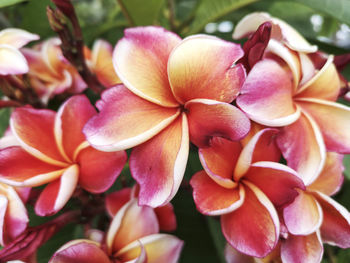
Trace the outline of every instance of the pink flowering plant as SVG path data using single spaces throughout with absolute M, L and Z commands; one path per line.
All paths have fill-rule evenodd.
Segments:
M 195 262 L 250 263 L 321 263 L 350 262 L 350 158 L 350 81 L 348 65 L 350 61 L 350 4 L 344 0 L 320 0 L 316 7 L 314 1 L 256 1 L 156 0 L 152 1 L 130 0 L 81 1 L 67 0 L 7 0 L 0 3 L 0 262 L 51 263 L 191 263 Z

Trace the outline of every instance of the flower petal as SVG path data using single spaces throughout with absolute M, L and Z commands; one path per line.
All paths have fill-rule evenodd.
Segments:
M 238 209 L 228 214 L 221 216 L 221 223 L 223 234 L 230 245 L 242 253 L 256 257 L 263 257 L 270 253 L 277 244 L 280 231 L 280 226 L 277 213 L 273 205 L 263 193 L 254 185 L 248 182 L 243 183 L 248 187 L 245 187 L 245 199 L 243 205 Z
M 39 110 L 26 107 L 22 107 L 16 109 L 11 116 L 10 123 L 13 134 L 14 134 L 22 147 L 31 154 L 45 162 L 55 165 L 66 166 L 57 146 L 54 133 L 54 125 L 56 113 L 50 110 Z
M 245 198 L 245 194 L 244 187 L 240 185 L 232 189 L 228 189 L 221 186 L 211 179 L 204 171 L 200 171 L 195 174 L 191 179 L 190 183 L 193 189 L 193 196 L 198 212 L 199 210 L 202 214 L 214 216 L 215 215 L 220 215 L 229 213 L 239 208 L 243 203 Z
M 320 205 L 313 196 L 303 191 L 298 191 L 299 195 L 295 198 L 293 203 L 290 204 L 283 209 L 283 215 L 284 221 L 288 230 L 291 234 L 298 235 L 308 235 L 316 231 L 321 225 L 323 219 L 323 215 L 322 210 Z
M 42 216 L 47 216 L 52 215 L 58 212 L 68 201 L 72 195 L 76 187 L 78 181 L 79 173 L 79 168 L 77 165 L 73 165 L 67 168 L 60 178 L 54 181 L 47 185 L 40 195 L 35 205 L 35 211 L 37 215 Z
M 0 44 L 0 75 L 10 75 L 23 74 L 28 72 L 29 70 L 28 64 L 24 56 L 15 48 L 11 46 L 7 45 Z
M 312 118 L 310 118 L 308 114 L 302 113 L 300 118 L 292 124 L 283 128 L 277 138 L 277 143 L 285 159 L 287 160 L 288 166 L 297 171 L 299 175 L 307 186 L 316 179 L 322 170 L 326 156 L 326 149 L 319 128 Z
M 184 174 L 189 152 L 189 145 L 187 119 L 184 113 L 180 117 L 155 137 L 143 144 L 135 148 L 132 152 L 130 158 L 130 168 L 132 176 L 140 186 L 139 199 L 139 204 L 155 207 L 163 205 L 169 202 L 177 192 L 182 180 Z
M 20 147 L 16 146 L 12 146 L 4 149 L 0 151 L 0 182 L 15 186 L 38 186 L 49 182 L 54 180 L 62 174 L 62 167 L 55 166 L 42 161 L 36 158 L 29 154 Z
M 300 87 L 296 96 L 301 98 L 305 98 L 305 97 L 321 99 L 335 101 L 338 97 L 340 90 L 340 81 L 337 70 L 333 62 L 333 56 L 329 56 L 327 61 L 320 71 L 319 71 L 307 82 L 301 87 Z
M 273 60 L 269 59 L 264 59 L 255 64 L 248 75 L 246 80 L 237 99 L 238 106 L 253 120 L 261 124 L 269 126 L 284 126 L 294 122 L 300 117 L 300 110 L 294 106 L 292 95 L 292 83 L 288 71 L 282 68 L 283 67 Z
M 297 100 L 298 105 L 300 105 L 304 111 L 308 112 L 318 125 L 323 135 L 324 140 L 328 151 L 332 151 L 340 153 L 350 153 L 350 133 L 348 132 L 350 128 L 350 107 L 337 103 L 324 100 L 301 98 Z
M 177 35 L 162 28 L 150 26 L 148 27 L 141 27 L 126 29 L 124 33 L 124 37 L 117 43 L 113 53 L 113 61 L 115 69 L 119 77 L 126 87 L 139 96 L 151 102 L 168 107 L 176 107 L 178 104 L 172 95 L 167 73 L 167 69 L 168 57 L 173 49 L 181 40 Z
M 105 252 L 100 248 L 100 244 L 96 242 L 89 240 L 79 239 L 77 240 L 73 240 L 69 242 L 64 245 L 57 251 L 55 253 L 50 260 L 49 263 L 75 263 L 79 262 L 98 263 L 109 263 L 111 262 L 109 258 Z
M 244 176 L 245 180 L 248 180 L 264 192 L 271 202 L 276 206 L 280 206 L 291 203 L 299 193 L 294 189 L 297 188 L 304 190 L 306 189 L 301 179 L 299 178 L 297 173 L 292 169 L 287 166 L 274 162 L 259 162 L 252 164 L 246 175 Z
M 333 195 L 339 191 L 344 180 L 343 171 L 344 171 L 343 160 L 343 155 L 331 152 L 328 152 L 326 160 L 325 165 L 321 173 L 317 178 L 312 184 L 308 186 L 308 190 L 318 191 L 324 194 L 329 196 Z
M 117 151 L 133 147 L 142 143 L 148 140 L 158 133 L 173 121 L 179 114 L 179 110 L 171 108 L 165 108 L 149 102 L 135 95 L 129 91 L 124 86 L 120 85 L 105 91 L 102 95 L 102 100 L 97 103 L 100 113 L 92 118 L 87 123 L 83 130 L 90 144 L 95 148 L 104 151 Z
M 278 132 L 278 129 L 265 128 L 265 129 L 258 131 L 249 141 L 245 146 L 240 154 L 234 172 L 234 180 L 237 181 L 247 172 L 251 165 L 253 163 L 261 161 L 265 161 L 278 162 L 280 159 L 280 152 L 276 145 L 274 138 Z
M 132 195 L 132 189 L 130 188 L 124 188 L 120 190 L 107 195 L 105 199 L 105 203 L 107 212 L 108 212 L 109 216 L 114 217 L 115 214 L 132 198 L 131 193 Z
M 121 172 L 127 160 L 127 156 L 125 151 L 109 152 L 101 152 L 91 147 L 88 147 L 81 151 L 78 156 L 77 161 L 80 167 L 79 183 L 81 187 L 88 191 L 92 193 L 100 193 L 106 191 L 115 181 Z
M 67 100 L 59 109 L 56 115 L 54 128 L 55 132 L 56 141 L 59 149 L 62 154 L 68 162 L 74 161 L 74 154 L 78 146 L 85 141 L 85 137 L 82 131 L 83 127 L 90 118 L 96 114 L 96 110 L 94 108 L 90 103 L 87 97 L 83 95 L 76 95 Z
M 12 46 L 16 48 L 20 48 L 32 41 L 37 40 L 40 38 L 37 34 L 33 34 L 27 31 L 21 29 L 15 28 L 9 28 L 2 30 L 0 33 L 0 44 L 7 44 Z
M 198 150 L 201 163 L 204 169 L 209 176 L 218 184 L 223 187 L 228 188 L 234 188 L 237 184 L 233 180 L 233 171 L 242 148 L 241 144 L 238 142 L 234 142 L 218 137 L 213 137 L 210 142 L 210 147 L 206 148 L 201 148 Z
M 153 209 L 149 207 L 145 206 L 139 206 L 136 199 L 132 199 L 132 200 L 123 206 L 114 217 L 108 230 L 106 240 L 108 252 L 111 254 L 113 254 L 117 252 L 124 247 L 134 241 L 145 236 L 151 235 L 159 232 L 159 227 L 156 215 Z
M 154 210 L 156 214 L 159 224 L 160 230 L 169 232 L 170 231 L 175 231 L 177 226 L 176 217 L 174 211 L 173 205 L 170 203 L 160 207 L 155 208 Z
M 210 99 L 230 103 L 237 95 L 245 79 L 245 69 L 241 64 L 235 65 L 234 63 L 242 57 L 244 53 L 240 45 L 230 42 L 222 40 L 216 37 L 204 35 L 195 35 L 184 39 L 172 52 L 169 58 L 168 65 L 168 74 L 171 88 L 176 99 L 182 104 L 193 99 Z
M 323 252 L 323 247 L 321 239 L 319 236 L 319 233 L 313 233 L 306 236 L 301 236 L 289 235 L 287 239 L 281 245 L 281 255 L 282 261 L 286 263 L 305 262 L 320 262 L 322 258 Z
M 323 211 L 323 222 L 321 226 L 321 230 L 322 240 L 327 243 L 331 245 L 335 245 L 342 248 L 350 248 L 350 214 L 348 210 L 344 207 L 335 201 L 331 198 L 320 192 L 314 193 L 314 195 L 317 199 L 321 206 Z
M 137 257 L 140 253 L 141 248 L 139 243 L 141 243 L 144 248 L 146 252 L 147 258 L 147 262 L 154 263 L 163 263 L 165 262 L 170 263 L 174 263 L 178 262 L 183 245 L 183 241 L 174 236 L 166 234 L 152 234 L 154 235 L 145 236 L 123 248 L 123 249 L 118 252 L 117 257 L 123 262 L 126 260 L 130 260 Z
M 26 208 L 19 196 L 13 188 L 4 184 L 0 183 L 0 197 L 5 198 L 6 203 L 5 207 L 1 205 L 1 212 L 4 207 L 6 212 L 1 220 L 5 220 L 1 224 L 2 226 L 0 231 L 1 235 L 1 245 L 3 246 L 17 237 L 24 232 L 27 227 L 29 220 Z
M 92 60 L 93 68 L 92 70 L 96 75 L 99 81 L 106 87 L 111 87 L 117 84 L 121 83 L 121 81 L 117 75 L 114 68 L 112 59 L 113 47 L 106 41 L 99 39 L 94 42 L 92 50 Z
M 227 263 L 256 263 L 255 259 L 252 257 L 241 253 L 235 249 L 227 243 L 225 247 L 224 253 L 225 257 Z
M 195 144 L 199 147 L 208 147 L 210 144 L 210 139 L 215 136 L 222 137 L 233 141 L 242 139 L 249 132 L 250 126 L 250 122 L 244 113 L 234 106 L 230 104 L 213 100 L 203 99 L 195 99 L 186 103 L 185 108 L 188 112 L 187 113 L 189 126 L 190 138 L 191 142 Z

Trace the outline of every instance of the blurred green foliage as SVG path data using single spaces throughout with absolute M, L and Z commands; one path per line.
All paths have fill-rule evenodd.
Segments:
M 228 40 L 232 40 L 231 36 L 235 24 L 246 14 L 256 11 L 265 11 L 288 22 L 304 35 L 309 41 L 318 45 L 324 51 L 336 54 L 348 53 L 350 48 L 350 0 L 344 0 L 146 0 L 73 0 L 83 32 L 86 44 L 90 47 L 96 38 L 104 38 L 114 45 L 122 36 L 124 28 L 131 26 L 156 25 L 162 26 L 176 32 L 183 37 L 196 33 L 203 33 L 212 34 Z M 225 243 L 220 227 L 219 221 L 215 218 L 207 218 L 199 214 L 195 209 L 189 185 L 179 191 L 173 202 L 178 220 L 178 230 L 174 233 L 184 240 L 186 244 L 181 259 L 181 263 L 188 263 L 199 262 L 203 263 L 224 262 L 223 250 Z M 0 0 L 0 29 L 8 27 L 18 27 L 40 35 L 42 40 L 55 35 L 46 18 L 46 7 L 53 4 L 48 0 Z M 82 237 L 82 228 L 73 225 L 69 225 L 40 249 L 38 258 L 40 263 L 48 262 L 51 254 L 68 240 Z M 350 157 L 346 156 L 344 160 L 346 177 L 343 188 L 335 198 L 349 209 L 350 205 Z M 343 250 L 327 246 L 324 262 L 331 262 L 327 255 L 332 255 L 337 258 L 338 263 L 350 262 L 350 250 Z M 186 171 L 185 182 L 196 172 L 201 168 L 195 149 L 191 149 L 189 164 Z M 10 109 L 0 109 L 0 136 L 7 127 L 10 113 Z M 35 225 L 42 221 L 31 212 Z M 350 80 L 350 70 L 346 69 L 344 74 Z M 124 169 L 125 176 L 129 181 L 130 173 Z M 118 182 L 112 189 L 117 189 L 121 187 Z

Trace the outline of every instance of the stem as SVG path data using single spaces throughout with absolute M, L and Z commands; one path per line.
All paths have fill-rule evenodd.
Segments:
M 172 31 L 174 32 L 176 30 L 175 15 L 175 9 L 174 0 L 168 0 L 169 17 L 169 22 L 171 30 Z
M 65 58 L 76 68 L 78 72 L 85 82 L 95 93 L 100 94 L 105 88 L 98 80 L 95 75 L 91 73 L 86 63 L 84 53 L 84 43 L 82 31 L 77 18 L 73 5 L 69 1 L 68 4 L 63 7 L 57 4 L 56 5 L 58 9 L 54 10 L 49 5 L 47 8 L 47 14 L 51 27 L 58 35 L 62 42 L 61 47 L 62 52 Z M 71 31 L 66 22 L 66 17 L 70 21 L 72 29 Z

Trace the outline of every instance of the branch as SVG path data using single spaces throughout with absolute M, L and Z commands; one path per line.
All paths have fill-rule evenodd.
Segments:
M 64 56 L 77 70 L 80 75 L 86 83 L 95 93 L 100 94 L 105 88 L 98 80 L 95 75 L 91 73 L 86 63 L 84 53 L 84 44 L 82 32 L 73 6 L 69 0 L 52 0 L 57 7 L 57 9 L 54 9 L 49 6 L 47 8 L 47 14 L 50 25 L 52 30 L 56 32 L 61 40 L 61 46 L 62 52 Z M 67 19 L 68 19 L 72 27 L 71 31 L 67 23 Z

